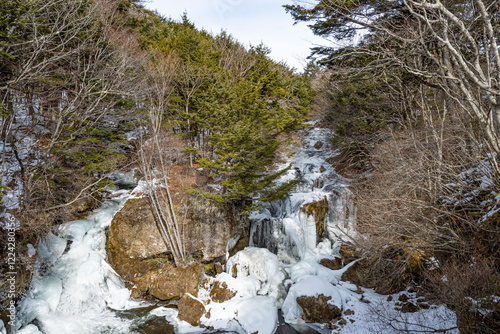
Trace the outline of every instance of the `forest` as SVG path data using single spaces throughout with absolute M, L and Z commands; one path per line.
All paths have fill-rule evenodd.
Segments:
M 336 160 L 341 174 L 353 178 L 358 212 L 358 228 L 370 237 L 356 241 L 367 257 L 360 285 L 377 287 L 381 291 L 399 290 L 413 284 L 420 286 L 434 299 L 445 303 L 457 312 L 460 331 L 466 333 L 497 333 L 500 327 L 497 295 L 499 291 L 499 166 L 498 162 L 500 131 L 500 2 L 487 0 L 461 1 L 383 1 L 360 0 L 348 1 L 323 0 L 285 6 L 297 21 L 308 23 L 315 34 L 343 42 L 341 47 L 320 46 L 313 49 L 311 56 L 315 61 L 315 86 L 320 87 L 316 100 L 325 125 L 335 129 L 334 143 L 344 152 Z M 482 306 L 492 311 L 487 314 L 476 311 Z
M 3 146 L 2 194 L 6 207 L 22 211 L 22 237 L 36 242 L 37 237 L 46 233 L 51 225 L 68 220 L 68 207 L 74 203 L 99 200 L 99 191 L 109 183 L 109 175 L 114 171 L 140 164 L 145 175 L 164 163 L 171 163 L 178 155 L 189 154 L 190 164 L 205 168 L 220 188 L 211 192 L 193 189 L 212 199 L 244 205 L 259 192 L 265 197 L 276 176 L 268 170 L 281 143 L 286 141 L 290 132 L 299 128 L 305 119 L 312 94 L 305 77 L 296 74 L 285 66 L 274 62 L 267 57 L 269 50 L 261 44 L 247 50 L 224 31 L 214 37 L 204 31 L 196 29 L 186 16 L 179 22 L 171 21 L 143 8 L 139 1 L 54 1 L 3 1 L 1 5 L 1 93 L 2 127 L 0 136 Z M 22 197 L 6 196 L 7 192 L 14 193 L 22 190 Z M 157 149 L 170 141 L 168 153 Z
M 417 287 L 432 302 L 445 304 L 457 314 L 460 333 L 498 333 L 500 326 L 500 212 L 500 48 L 500 3 L 495 0 L 407 0 L 395 1 L 351 0 L 298 1 L 283 7 L 298 22 L 306 22 L 316 35 L 339 41 L 341 46 L 316 46 L 303 74 L 269 58 L 270 49 L 262 44 L 246 48 L 226 31 L 213 35 L 195 26 L 186 13 L 177 23 L 145 8 L 140 0 L 3 0 L 0 4 L 0 143 L 2 160 L 0 198 L 2 225 L 0 248 L 7 250 L 7 221 L 16 216 L 16 249 L 23 255 L 56 225 L 84 216 L 104 198 L 117 172 L 133 170 L 152 190 L 159 181 L 166 191 L 149 192 L 148 202 L 177 267 L 190 255 L 185 251 L 178 228 L 180 198 L 170 193 L 172 167 L 196 171 L 198 183 L 179 190 L 188 198 L 219 203 L 233 219 L 244 216 L 264 203 L 283 199 L 298 181 L 276 182 L 288 169 L 275 168 L 289 152 L 288 147 L 297 141 L 297 131 L 309 128 L 307 120 L 334 131 L 330 144 L 340 153 L 329 161 L 339 174 L 348 179 L 356 201 L 358 237 L 349 241 L 359 259 L 356 284 L 387 294 Z M 35 258 L 19 255 L 16 262 L 20 269 L 16 289 L 21 296 L 29 286 Z M 0 264 L 5 271 L 8 264 L 5 257 Z

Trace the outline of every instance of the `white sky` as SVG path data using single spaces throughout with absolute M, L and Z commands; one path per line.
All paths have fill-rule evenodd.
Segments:
M 286 13 L 282 5 L 287 4 L 292 4 L 294 0 L 183 0 L 145 0 L 144 4 L 147 9 L 156 10 L 164 16 L 169 17 L 177 21 L 181 19 L 182 13 L 186 11 L 190 20 L 198 28 L 202 28 L 214 34 L 218 34 L 221 30 L 225 30 L 248 48 L 250 44 L 257 45 L 262 42 L 271 49 L 271 57 L 277 61 L 284 61 L 289 65 L 301 71 L 306 64 L 305 58 L 310 54 L 310 48 L 319 44 L 324 44 L 325 40 L 313 35 L 305 23 L 294 25 L 291 15 Z

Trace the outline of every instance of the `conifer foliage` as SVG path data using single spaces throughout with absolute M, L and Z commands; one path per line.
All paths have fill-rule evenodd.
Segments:
M 270 186 L 279 174 L 272 174 L 269 169 L 275 158 L 275 154 L 285 135 L 299 128 L 306 117 L 311 94 L 306 78 L 298 75 L 284 65 L 275 63 L 267 57 L 270 50 L 261 45 L 253 47 L 248 51 L 225 32 L 212 36 L 203 31 L 197 31 L 185 15 L 182 23 L 161 20 L 152 32 L 147 32 L 145 42 L 148 48 L 158 48 L 165 54 L 175 55 L 178 62 L 168 109 L 175 122 L 173 130 L 181 134 L 187 141 L 186 149 L 191 161 L 196 160 L 201 167 L 209 169 L 214 183 L 221 185 L 221 190 L 203 194 L 207 197 L 219 201 L 235 201 L 248 202 L 252 197 L 271 198 L 269 192 L 280 192 Z M 268 192 L 261 192 L 265 188 Z

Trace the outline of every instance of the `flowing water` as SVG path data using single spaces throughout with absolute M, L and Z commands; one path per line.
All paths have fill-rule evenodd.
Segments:
M 251 215 L 250 246 L 263 247 L 278 255 L 281 261 L 295 262 L 304 258 L 307 250 L 315 250 L 321 239 L 333 242 L 344 240 L 355 235 L 355 224 L 356 220 L 352 194 L 347 187 L 347 183 L 334 169 L 327 161 L 337 154 L 330 146 L 332 134 L 330 130 L 314 128 L 309 130 L 303 141 L 303 146 L 294 156 L 291 162 L 293 166 L 282 179 L 283 182 L 295 179 L 300 181 L 286 200 L 272 202 L 264 209 Z M 317 215 L 324 215 L 324 226 L 321 227 L 322 231 L 318 231 L 316 221 Z M 312 213 L 302 210 L 304 205 L 313 203 L 315 209 Z
M 325 327 L 307 324 L 301 319 L 303 313 L 296 301 L 297 296 L 316 296 L 320 294 L 331 297 L 331 303 L 344 310 L 348 308 L 357 311 L 342 333 L 370 333 L 374 324 L 366 322 L 369 312 L 366 300 L 383 303 L 386 297 L 368 291 L 360 297 L 357 287 L 341 280 L 343 270 L 331 270 L 320 265 L 318 260 L 337 256 L 341 241 L 355 236 L 355 213 L 352 193 L 348 190 L 346 182 L 326 160 L 336 155 L 329 145 L 332 133 L 328 130 L 313 128 L 305 131 L 302 145 L 290 159 L 291 168 L 281 177 L 280 182 L 299 180 L 287 199 L 266 204 L 265 208 L 251 214 L 250 247 L 228 260 L 226 272 L 215 277 L 238 290 L 238 298 L 221 303 L 208 302 L 206 308 L 212 316 L 202 318 L 202 324 L 213 328 L 211 332 L 225 332 L 294 333 L 298 331 L 303 333 L 320 332 L 329 332 Z M 176 310 L 130 299 L 130 295 L 120 278 L 106 261 L 106 227 L 110 225 L 113 216 L 134 192 L 124 190 L 116 193 L 85 219 L 64 224 L 47 235 L 39 245 L 35 271 L 29 294 L 18 304 L 18 333 L 23 334 L 49 334 L 148 333 L 200 332 L 204 329 L 191 327 L 177 320 Z M 453 319 L 444 309 L 432 313 L 433 318 L 439 315 Z M 231 276 L 233 267 L 238 267 L 238 277 Z M 199 295 L 206 296 L 208 291 L 200 291 Z M 397 332 L 388 329 L 387 333 Z

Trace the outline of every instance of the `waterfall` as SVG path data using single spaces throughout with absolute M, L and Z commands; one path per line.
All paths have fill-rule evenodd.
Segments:
M 106 261 L 106 241 L 105 228 L 109 226 L 114 215 L 124 204 L 129 197 L 128 193 L 122 191 L 114 193 L 115 197 L 104 201 L 99 208 L 84 219 L 70 222 L 60 225 L 48 234 L 39 244 L 37 248 L 38 254 L 31 286 L 27 295 L 18 303 L 17 322 L 18 333 L 38 334 L 67 333 L 83 334 L 98 333 L 129 333 L 130 321 L 119 317 L 113 310 L 120 310 L 133 307 L 139 303 L 129 300 L 130 293 L 120 278 Z
M 276 255 L 285 263 L 293 263 L 303 259 L 307 251 L 315 249 L 318 244 L 325 239 L 334 242 L 347 239 L 355 235 L 355 228 L 356 218 L 352 194 L 345 179 L 338 175 L 327 160 L 337 154 L 330 146 L 332 134 L 331 130 L 314 128 L 308 131 L 304 139 L 303 148 L 297 152 L 290 162 L 292 167 L 283 180 L 298 179 L 298 183 L 286 199 L 269 203 L 261 210 L 251 215 L 250 246 L 266 248 Z M 309 203 L 310 211 L 304 210 Z
M 402 314 L 398 309 L 398 293 L 389 298 L 342 280 L 342 275 L 355 261 L 341 269 L 333 270 L 321 265 L 322 260 L 331 260 L 338 256 L 340 242 L 356 236 L 356 213 L 347 180 L 338 175 L 328 160 L 336 154 L 330 146 L 331 131 L 326 129 L 309 129 L 304 136 L 303 144 L 289 162 L 292 167 L 279 179 L 284 182 L 296 179 L 298 183 L 286 199 L 265 204 L 261 210 L 251 213 L 250 246 L 228 259 L 226 271 L 214 277 L 205 276 L 205 282 L 199 286 L 197 299 L 206 311 L 200 318 L 200 327 L 194 327 L 185 321 L 180 320 L 176 309 L 151 305 L 136 312 L 120 311 L 145 306 L 144 302 L 133 301 L 121 279 L 106 262 L 105 231 L 115 214 L 133 193 L 123 191 L 116 193 L 85 219 L 71 222 L 58 226 L 39 243 L 35 272 L 29 293 L 19 302 L 17 317 L 19 334 L 52 334 L 149 333 L 136 326 L 151 320 L 161 319 L 159 330 L 166 333 L 225 332 L 273 334 L 285 330 L 278 327 L 278 310 L 281 309 L 282 319 L 302 332 L 310 330 L 302 326 L 312 326 L 318 332 L 332 332 L 329 328 L 338 318 L 328 318 L 325 325 L 305 322 L 303 308 L 297 303 L 299 298 L 317 299 L 320 295 L 330 306 L 342 313 L 343 324 L 336 323 L 340 333 L 372 333 L 374 328 L 384 333 L 397 334 L 402 329 L 421 331 L 420 322 L 429 328 L 453 328 L 456 324 L 456 315 L 444 306 L 431 306 L 414 313 Z M 211 293 L 216 281 L 235 295 L 224 301 L 212 299 Z M 231 249 L 237 240 L 236 236 L 229 240 L 227 250 Z M 417 295 L 403 292 L 416 303 Z M 387 323 L 379 320 L 396 318 L 396 322 Z M 374 318 L 374 312 L 378 312 L 382 317 Z M 141 193 L 140 185 L 135 190 Z

